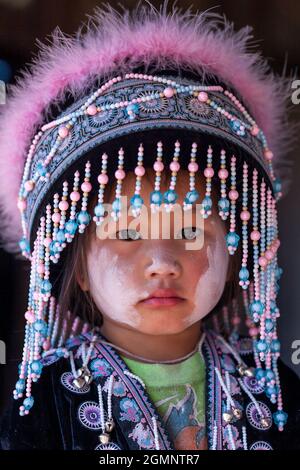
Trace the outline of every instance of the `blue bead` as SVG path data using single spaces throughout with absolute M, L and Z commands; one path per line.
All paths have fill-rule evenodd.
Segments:
M 25 251 L 29 252 L 30 250 L 30 248 L 29 243 L 27 239 L 23 237 L 19 242 L 20 249 L 23 251 Z
M 265 375 L 266 379 L 268 382 L 275 379 L 275 375 L 273 371 L 271 369 L 268 369 L 265 371 Z
M 209 196 L 205 196 L 203 200 L 202 199 L 202 204 L 204 211 L 208 211 L 211 210 L 212 206 L 212 200 Z
M 268 398 L 271 398 L 272 395 L 277 395 L 278 391 L 276 386 L 270 386 L 265 389 L 265 392 Z
M 105 212 L 104 204 L 100 203 L 95 206 L 94 211 L 95 216 L 99 217 L 103 217 Z
M 49 280 L 45 279 L 46 280 L 42 280 L 41 285 L 41 290 L 43 294 L 50 292 L 52 288 L 52 285 Z
M 254 345 L 257 352 L 260 353 L 262 352 L 263 353 L 267 352 L 269 348 L 267 343 L 266 340 L 262 339 L 256 341 Z
M 162 203 L 163 197 L 162 193 L 159 191 L 152 191 L 150 195 L 150 203 L 160 205 Z
M 245 131 L 240 129 L 241 124 L 240 121 L 236 120 L 232 120 L 234 121 L 229 121 L 230 126 L 233 131 L 238 134 L 243 136 L 245 135 Z
M 264 310 L 264 306 L 262 302 L 259 300 L 254 300 L 254 301 L 250 303 L 249 310 L 251 316 L 252 316 L 253 318 L 254 314 L 259 315 L 259 316 L 263 314 Z
M 164 194 L 163 199 L 165 203 L 175 203 L 178 197 L 177 192 L 176 194 L 175 190 L 169 189 Z
M 135 208 L 141 208 L 144 202 L 141 196 L 137 194 L 136 194 L 130 199 L 131 205 Z
M 76 230 L 77 230 L 78 224 L 74 219 L 70 219 L 66 224 L 65 227 L 66 231 L 70 234 L 75 234 Z
M 230 201 L 226 198 L 222 198 L 218 201 L 218 205 L 219 211 L 225 212 L 229 212 L 230 205 Z
M 226 240 L 227 246 L 233 247 L 237 247 L 240 239 L 239 235 L 234 232 L 230 232 L 225 236 Z
M 188 204 L 193 204 L 199 198 L 199 194 L 197 190 L 191 190 L 193 191 L 189 191 L 186 195 L 185 202 Z
M 271 332 L 274 328 L 274 323 L 272 319 L 268 318 L 267 320 L 266 318 L 265 324 L 265 328 L 268 333 Z
M 36 360 L 34 360 L 31 364 L 30 368 L 32 373 L 35 373 L 37 375 L 41 375 L 42 369 L 43 367 L 40 361 Z
M 239 272 L 239 279 L 242 281 L 247 281 L 249 278 L 249 272 L 247 268 L 246 267 L 242 267 Z
M 33 323 L 33 327 L 35 331 L 40 333 L 44 336 L 46 335 L 47 331 L 47 325 L 45 321 L 41 319 L 38 319 Z
M 52 241 L 49 246 L 49 250 L 51 255 L 54 255 L 59 252 L 59 247 L 56 243 L 56 241 Z
M 61 229 L 57 231 L 56 238 L 59 243 L 63 243 L 65 240 L 65 234 L 64 230 Z
M 91 218 L 87 211 L 82 211 L 77 214 L 77 219 L 80 225 L 81 224 L 88 225 L 90 221 Z
M 129 104 L 126 108 L 127 115 L 132 119 L 135 116 L 133 115 L 139 114 L 139 106 L 137 104 L 133 103 L 134 104 Z M 132 111 L 133 113 L 134 114 L 129 114 L 128 111 Z
M 263 380 L 261 379 L 265 378 L 265 376 L 266 374 L 264 369 L 260 368 L 256 368 L 255 371 L 255 376 L 258 381 Z
M 281 193 L 282 189 L 282 185 L 281 180 L 280 178 L 276 178 L 274 182 L 273 183 L 274 192 L 277 194 L 277 193 Z
M 47 170 L 40 161 L 37 165 L 37 171 L 40 176 L 45 176 L 47 172 Z
M 25 398 L 23 402 L 23 404 L 26 410 L 27 410 L 31 409 L 34 403 L 34 399 L 31 395 L 30 397 Z
M 271 343 L 271 351 L 276 353 L 279 352 L 280 352 L 281 345 L 279 340 L 272 340 Z
M 25 387 L 25 380 L 23 379 L 19 379 L 16 383 L 16 389 L 19 393 L 23 391 L 24 391 Z
M 114 200 L 112 204 L 112 208 L 114 212 L 119 212 L 121 209 L 121 200 L 117 198 L 117 199 Z
M 273 413 L 273 417 L 274 421 L 277 426 L 282 426 L 286 424 L 288 418 L 288 414 L 282 410 L 279 410 Z

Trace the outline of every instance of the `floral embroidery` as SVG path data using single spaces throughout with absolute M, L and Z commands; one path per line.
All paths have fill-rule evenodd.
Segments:
M 140 422 L 135 426 L 133 430 L 129 435 L 133 440 L 133 441 L 137 442 L 140 447 L 146 449 L 153 449 L 154 447 L 153 435 L 150 429 L 147 425 Z
M 102 376 L 106 377 L 111 375 L 113 371 L 112 367 L 109 364 L 104 358 L 96 358 L 91 361 L 89 366 L 92 373 L 94 377 L 101 376 Z
M 121 411 L 120 418 L 123 422 L 125 420 L 133 422 L 137 422 L 141 419 L 142 415 L 142 414 L 135 400 L 128 398 L 123 398 L 120 402 L 120 407 Z

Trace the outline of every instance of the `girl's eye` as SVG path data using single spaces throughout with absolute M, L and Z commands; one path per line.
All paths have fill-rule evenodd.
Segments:
M 196 238 L 200 235 L 201 231 L 198 227 L 184 227 L 181 232 L 183 240 L 184 239 L 191 240 Z
M 120 240 L 131 241 L 137 240 L 141 239 L 139 232 L 135 231 L 137 230 L 129 229 L 125 229 L 118 231 L 116 235 L 116 238 Z

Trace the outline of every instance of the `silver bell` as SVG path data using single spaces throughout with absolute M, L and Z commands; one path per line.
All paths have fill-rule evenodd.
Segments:
M 262 417 L 260 421 L 261 424 L 264 429 L 266 429 L 270 427 L 271 425 L 271 419 L 267 417 Z
M 241 419 L 243 414 L 241 409 L 237 408 L 233 408 L 232 411 L 233 414 L 236 419 Z
M 81 389 L 84 387 L 85 383 L 85 381 L 83 377 L 78 377 L 73 380 L 73 384 L 76 388 Z
M 108 420 L 105 424 L 105 430 L 109 433 L 111 433 L 114 428 L 115 424 L 114 426 L 114 422 L 112 418 L 111 420 Z
M 110 440 L 110 435 L 107 433 L 101 433 L 103 434 L 99 435 L 99 440 L 101 444 L 108 444 Z
M 223 419 L 226 423 L 231 423 L 233 419 L 233 415 L 230 411 L 226 411 L 228 412 L 224 412 L 222 415 Z

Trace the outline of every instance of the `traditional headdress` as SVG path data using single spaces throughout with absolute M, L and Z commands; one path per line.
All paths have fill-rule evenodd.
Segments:
M 276 326 L 279 311 L 276 301 L 281 270 L 277 262 L 278 247 L 277 202 L 281 194 L 280 171 L 284 170 L 283 158 L 292 140 L 292 133 L 285 120 L 287 93 L 287 81 L 273 74 L 259 54 L 247 51 L 251 29 L 247 27 L 236 33 L 226 20 L 221 28 L 221 16 L 207 12 L 192 15 L 189 10 L 183 13 L 174 9 L 168 16 L 165 3 L 160 11 L 148 6 L 120 14 L 107 5 L 105 9 L 98 9 L 86 32 L 70 38 L 55 30 L 51 46 L 42 46 L 40 55 L 30 71 L 25 72 L 17 85 L 11 87 L 9 99 L 0 117 L 0 194 L 2 243 L 9 252 L 20 252 L 31 261 L 31 269 L 23 357 L 19 368 L 20 376 L 14 392 L 16 399 L 25 396 L 19 413 L 27 414 L 34 403 L 30 387 L 42 373 L 42 359 L 52 348 L 60 348 L 63 355 L 65 341 L 78 330 L 80 319 L 76 318 L 69 332 L 65 318 L 63 330 L 58 335 L 59 309 L 53 290 L 52 268 L 77 232 L 83 233 L 89 223 L 101 224 L 104 216 L 105 186 L 115 177 L 117 183 L 112 215 L 117 219 L 121 209 L 122 182 L 129 168 L 136 173 L 136 189 L 130 200 L 135 217 L 139 214 L 143 202 L 140 193 L 145 166 L 153 166 L 156 176 L 150 203 L 153 211 L 163 208 L 170 211 L 176 200 L 176 177 L 182 166 L 189 170 L 190 182 L 184 202 L 185 209 L 200 201 L 204 218 L 210 217 L 213 202 L 211 192 L 214 184 L 219 186 L 218 212 L 221 218 L 228 221 L 229 229 L 226 238 L 229 254 L 234 255 L 240 244 L 242 255 L 239 278 L 249 330 L 254 342 L 256 376 L 270 398 L 279 407 L 273 418 L 281 430 L 287 418 L 283 409 L 277 365 L 280 349 Z M 171 173 L 170 188 L 163 194 L 160 189 L 161 173 L 169 169 Z M 202 196 L 197 188 L 197 172 L 203 172 L 207 184 Z M 88 200 L 92 191 L 99 193 L 93 215 L 88 212 Z M 238 315 L 233 311 L 233 330 L 239 325 Z

